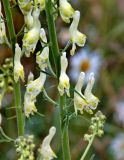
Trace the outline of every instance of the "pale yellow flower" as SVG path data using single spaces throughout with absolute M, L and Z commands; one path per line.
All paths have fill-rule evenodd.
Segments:
M 15 50 L 14 63 L 14 79 L 16 83 L 17 83 L 17 82 L 19 79 L 20 77 L 23 82 L 24 80 L 24 69 L 22 64 L 21 63 L 21 59 L 22 53 L 21 49 L 17 43 L 16 44 Z
M 57 157 L 53 151 L 50 146 L 51 140 L 52 142 L 53 136 L 54 136 L 56 132 L 56 128 L 54 126 L 50 128 L 48 136 L 45 137 L 43 141 L 41 146 L 40 151 L 42 158 L 42 160 L 51 160 L 55 158 L 57 158 Z
M 68 75 L 67 77 L 66 70 L 68 65 L 68 61 L 66 57 L 66 52 L 63 52 L 61 58 L 61 71 L 59 79 L 59 82 L 58 89 L 61 96 L 66 92 L 68 96 L 70 96 L 69 87 L 70 89 L 70 84 L 69 80 L 70 82 Z
M 70 18 L 72 18 L 74 11 L 74 10 L 71 5 L 67 0 L 59 0 L 59 5 L 60 5 L 59 9 L 61 17 L 63 20 L 64 21 L 67 23 L 70 23 Z
M 86 36 L 80 32 L 79 32 L 77 28 L 78 28 L 78 26 L 80 18 L 80 12 L 79 11 L 75 11 L 75 13 L 73 15 L 73 20 L 69 30 L 70 36 L 70 40 L 72 43 L 72 50 L 70 52 L 71 55 L 74 55 L 76 49 L 76 45 L 80 46 L 84 46 L 84 45 L 86 41 Z
M 40 12 L 39 8 L 38 8 L 34 10 L 32 15 L 33 17 L 33 24 L 32 28 L 27 31 L 24 35 L 23 40 L 23 52 L 25 52 L 25 54 L 28 58 L 30 55 L 30 53 L 33 53 L 36 47 L 38 41 L 40 37 L 40 31 L 41 25 L 39 20 L 39 16 Z
M 88 83 L 84 92 L 84 97 L 85 95 L 87 102 L 88 100 L 89 105 L 89 109 L 90 107 L 93 111 L 94 110 L 97 108 L 99 101 L 99 99 L 95 96 L 92 94 L 92 89 L 95 81 L 94 74 L 95 73 L 91 73 L 89 77 Z

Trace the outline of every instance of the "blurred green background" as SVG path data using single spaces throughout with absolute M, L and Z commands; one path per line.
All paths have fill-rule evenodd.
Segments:
M 92 155 L 94 155 L 94 160 L 124 160 L 124 0 L 71 0 L 70 2 L 75 9 L 81 11 L 81 17 L 79 27 L 80 31 L 87 35 L 87 41 L 85 47 L 77 49 L 77 53 L 74 57 L 70 57 L 69 53 L 70 47 L 68 50 L 68 57 L 69 61 L 68 74 L 71 79 L 71 84 L 75 85 L 78 76 L 81 70 L 82 71 L 86 72 L 86 80 L 90 72 L 94 72 L 95 74 L 96 80 L 93 92 L 100 100 L 97 110 L 101 110 L 105 114 L 107 118 L 105 126 L 105 135 L 101 138 L 96 138 L 92 146 L 86 159 L 89 160 Z M 41 117 L 40 115 L 36 114 L 28 119 L 26 122 L 27 133 L 35 135 L 35 141 L 38 148 L 43 139 L 48 133 L 49 128 L 53 125 L 58 126 L 57 113 L 57 109 L 45 100 L 44 96 L 42 94 L 37 97 L 37 107 L 39 112 L 45 115 L 45 117 Z M 90 124 L 88 120 L 90 117 L 84 113 L 84 117 L 80 117 L 71 119 L 69 127 L 70 143 L 72 160 L 79 160 L 86 146 L 87 142 L 83 141 L 83 136 L 87 131 L 89 124 Z M 17 136 L 16 117 L 12 118 L 15 114 L 15 109 L 10 107 L 14 107 L 13 95 L 10 91 L 5 97 L 2 104 L 2 110 L 1 110 L 3 117 L 2 126 L 4 130 L 9 136 L 13 138 Z M 60 49 L 63 49 L 68 40 L 69 36 L 68 30 L 70 25 L 64 23 L 59 16 L 56 22 L 56 27 Z M 0 160 L 15 160 L 15 150 L 12 144 L 4 143 L 0 143 Z M 37 78 L 39 71 L 35 62 L 35 54 L 28 58 L 21 59 L 25 69 L 26 78 L 31 70 Z M 20 31 L 24 23 L 23 15 L 17 6 L 13 6 L 12 9 L 14 23 L 16 34 Z M 48 76 L 45 86 L 50 97 L 56 100 L 57 98 L 57 90 L 56 81 Z M 0 45 L 0 65 L 4 64 L 5 58 L 13 56 L 11 50 L 6 46 Z M 59 135 L 57 133 L 52 142 L 52 148 L 54 148 L 59 160 L 61 160 L 61 155 Z M 42 27 L 44 27 L 47 33 L 47 24 L 45 18 L 45 12 L 43 11 L 40 16 Z M 24 97 L 25 88 L 25 84 L 22 83 L 22 97 Z M 18 37 L 18 42 L 21 46 L 23 34 Z M 37 49 L 38 51 L 39 46 L 38 44 Z

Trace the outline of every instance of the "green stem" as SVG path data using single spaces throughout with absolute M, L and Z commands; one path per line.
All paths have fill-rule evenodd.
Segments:
M 18 136 L 23 135 L 24 133 L 24 121 L 22 112 L 21 101 L 21 96 L 20 83 L 19 80 L 16 84 L 14 81 L 14 88 L 15 102 L 16 110 L 17 120 Z M 16 36 L 14 28 L 14 26 L 11 12 L 9 0 L 2 0 L 4 7 L 6 17 L 8 30 L 9 32 L 10 39 L 13 53 L 13 67 L 14 65 L 14 58 L 15 50 Z
M 64 115 L 64 110 L 66 107 L 65 97 L 64 96 L 60 96 L 60 108 L 61 122 L 61 134 L 62 144 L 63 158 L 65 160 L 71 160 L 70 151 L 69 143 L 68 128 L 68 122 L 66 123 L 67 122 L 62 123 L 63 121 L 64 116 L 63 113 Z
M 59 61 L 60 56 L 58 44 L 57 39 L 55 25 L 53 13 L 53 8 L 52 1 L 50 0 L 46 0 L 46 13 L 48 25 L 49 34 L 50 38 L 50 41 L 52 53 L 53 58 L 56 70 L 57 77 L 59 77 L 60 67 L 60 62 L 59 64 L 60 59 Z
M 54 62 L 55 65 L 57 78 L 59 79 L 60 69 L 60 56 L 58 44 L 57 39 L 55 24 L 54 19 L 54 13 L 53 15 L 54 9 L 52 4 L 52 0 L 46 0 L 46 13 L 48 25 L 48 27 L 50 39 L 51 48 Z M 60 96 L 60 100 L 59 113 L 58 119 L 60 123 L 61 133 L 61 138 L 62 148 L 63 156 L 64 160 L 69 160 L 71 159 L 70 156 L 69 142 L 68 131 L 68 126 L 65 125 L 65 123 L 63 127 L 63 111 L 65 103 L 64 102 L 64 96 Z
M 80 160 L 84 160 L 84 159 L 86 156 L 91 146 L 96 135 L 96 133 L 94 133 L 91 138 L 91 139 L 88 144 L 87 147 Z

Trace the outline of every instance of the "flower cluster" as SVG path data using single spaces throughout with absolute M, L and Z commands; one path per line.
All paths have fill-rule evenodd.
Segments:
M 35 144 L 33 142 L 34 137 L 31 135 L 24 135 L 26 136 L 21 136 L 16 139 L 15 142 L 16 151 L 19 156 L 19 159 L 17 160 L 28 160 L 26 159 L 31 160 L 35 160 L 34 154 L 34 150 Z
M 106 115 L 102 115 L 104 114 L 100 111 L 98 111 L 95 115 L 95 116 L 91 118 L 91 124 L 89 128 L 91 132 L 91 134 L 86 134 L 85 133 L 84 138 L 86 141 L 90 141 L 92 136 L 95 135 L 93 136 L 97 136 L 101 137 L 104 133 L 103 129 L 106 117 L 104 116 Z
M 48 136 L 45 137 L 39 150 L 39 160 L 42 160 L 40 159 L 45 160 L 52 160 L 53 158 L 57 158 L 55 154 L 51 148 L 50 145 L 52 139 L 56 132 L 56 128 L 54 126 L 49 129 L 49 133 Z
M 5 64 L 1 65 L 0 72 L 1 70 L 0 77 L 0 108 L 2 106 L 2 102 L 4 95 L 8 92 L 9 92 L 13 90 L 13 82 L 11 70 L 12 70 L 12 59 L 10 58 L 6 58 L 4 63 Z

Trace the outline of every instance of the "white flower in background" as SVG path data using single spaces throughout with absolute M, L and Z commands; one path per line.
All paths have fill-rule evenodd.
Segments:
M 83 114 L 84 107 L 88 104 L 87 103 L 83 94 L 82 95 L 82 91 L 81 91 L 83 86 L 85 75 L 85 73 L 83 72 L 81 72 L 78 79 L 77 83 L 75 87 L 74 98 L 74 107 L 76 115 L 77 115 L 78 110 Z
M 72 18 L 74 11 L 74 10 L 70 4 L 67 0 L 59 0 L 59 7 L 60 5 L 59 9 L 61 17 L 63 20 L 64 21 L 67 23 L 70 23 L 70 18 Z
M 113 155 L 115 158 L 115 160 L 124 160 L 124 133 L 119 133 L 113 140 L 110 146 L 110 148 L 112 151 Z
M 33 2 L 32 0 L 18 0 L 18 3 L 21 10 L 24 15 L 25 15 L 32 9 L 33 5 L 32 1 Z
M 39 8 L 35 8 L 33 11 L 32 15 L 33 17 L 33 25 L 31 29 L 24 34 L 23 41 L 23 51 L 28 58 L 30 55 L 30 53 L 33 53 L 36 47 L 38 41 L 40 37 L 40 31 L 41 25 L 39 20 L 40 10 Z
M 21 59 L 22 53 L 21 49 L 17 43 L 16 44 L 15 49 L 14 64 L 14 79 L 16 83 L 17 83 L 17 82 L 19 79 L 20 77 L 23 82 L 24 80 L 24 69 L 22 64 L 21 63 Z
M 102 64 L 101 57 L 99 53 L 96 51 L 92 52 L 91 53 L 89 49 L 84 47 L 83 49 L 82 49 L 72 57 L 70 59 L 70 63 L 71 69 L 69 73 L 71 78 L 74 82 L 77 81 L 78 77 L 80 73 L 81 72 L 85 72 L 85 76 L 86 76 L 85 80 L 85 84 L 88 80 L 88 78 L 91 72 L 93 72 L 94 73 L 96 78 L 98 77 L 101 64 Z
M 124 127 L 124 101 L 118 101 L 116 105 L 114 116 L 114 119 Z
M 43 141 L 40 149 L 40 153 L 42 157 L 42 160 L 51 160 L 55 158 L 57 158 L 57 157 L 53 151 L 50 146 L 50 144 L 56 132 L 56 128 L 54 126 L 49 129 L 49 133 L 48 136 L 45 137 Z
M 66 73 L 66 70 L 68 65 L 68 61 L 66 57 L 66 52 L 63 52 L 61 58 L 61 71 L 59 79 L 59 82 L 58 89 L 61 96 L 64 94 L 65 91 L 69 97 L 70 96 L 70 92 L 69 91 L 70 85 L 69 78 Z
M 95 73 L 91 73 L 89 77 L 89 78 L 86 88 L 84 92 L 84 96 L 85 96 L 88 103 L 88 107 L 94 110 L 97 108 L 99 101 L 99 99 L 95 96 L 92 94 L 92 89 L 95 81 L 94 74 Z
M 33 80 L 34 77 L 32 73 L 30 73 L 28 77 L 28 81 L 26 89 L 26 92 L 24 98 L 24 112 L 26 117 L 30 117 L 29 116 L 31 113 L 33 116 L 34 112 L 37 112 L 36 105 L 35 107 L 36 98 L 42 90 L 46 79 L 46 74 L 45 74 L 41 72 L 39 77 L 35 80 Z
M 79 11 L 75 11 L 73 15 L 73 20 L 71 25 L 69 29 L 70 36 L 70 40 L 72 44 L 72 50 L 70 52 L 71 55 L 74 55 L 75 54 L 76 46 L 77 45 L 81 47 L 83 47 L 85 44 L 86 40 L 86 36 L 80 32 L 79 32 L 77 28 L 78 28 L 78 26 L 80 18 L 80 12 Z
M 41 53 L 40 51 L 39 51 L 36 56 L 36 61 L 40 68 L 40 69 L 45 70 L 43 69 L 47 68 L 48 64 L 47 63 L 49 56 L 49 47 L 44 45 L 48 44 L 47 43 L 47 39 L 45 31 L 42 27 L 40 33 L 41 43 L 42 47 L 44 47 Z

